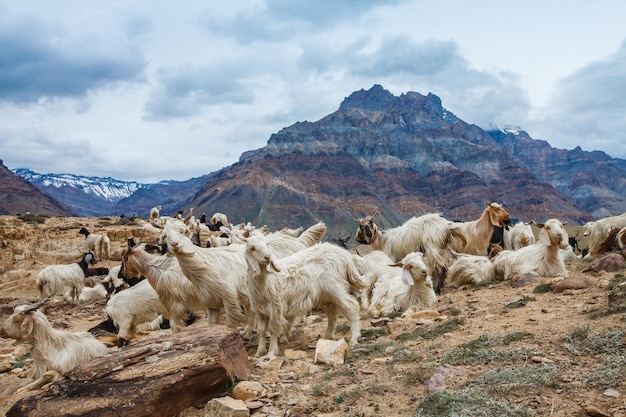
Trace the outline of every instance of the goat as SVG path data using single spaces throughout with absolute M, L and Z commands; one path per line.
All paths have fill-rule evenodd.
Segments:
M 360 291 L 360 298 L 361 308 L 366 311 L 369 307 L 373 289 L 377 281 L 388 275 L 392 275 L 396 273 L 398 268 L 390 265 L 396 263 L 387 254 L 380 250 L 374 250 L 362 256 L 355 254 L 353 256 L 355 265 L 363 277 L 367 287 Z
M 433 284 L 421 252 L 414 252 L 406 255 L 401 261 L 391 265 L 396 271 L 391 275 L 387 274 L 380 277 L 376 282 L 373 289 L 371 303 L 369 309 L 373 317 L 378 317 L 396 312 L 404 311 L 411 307 L 416 307 L 420 309 L 429 309 L 437 306 L 437 297 L 433 288 Z
M 247 289 L 250 302 L 250 311 L 257 318 L 258 344 L 256 358 L 267 354 L 271 358 L 278 354 L 280 337 L 288 333 L 289 329 L 289 324 L 285 318 L 282 301 L 283 294 L 280 279 L 276 274 L 280 269 L 274 264 L 271 252 L 264 237 L 259 234 L 254 234 L 246 240 L 245 258 L 248 265 L 246 281 Z M 270 348 L 268 353 L 266 347 L 266 337 L 269 332 L 270 338 Z M 275 271 L 267 272 L 270 267 Z
M 50 265 L 41 270 L 37 276 L 36 280 L 36 284 L 39 291 L 39 299 L 41 300 L 56 294 L 62 294 L 66 300 L 77 300 L 84 286 L 84 281 L 87 273 L 88 265 L 96 262 L 95 255 L 91 251 L 84 254 L 81 260 L 77 263 L 58 265 Z
M 169 250 L 176 258 L 183 273 L 193 284 L 199 298 L 207 308 L 214 308 L 216 302 L 224 311 L 226 325 L 235 329 L 238 323 L 247 322 L 247 319 L 242 308 L 248 305 L 248 298 L 244 287 L 247 268 L 242 245 L 232 245 L 224 247 L 208 248 L 197 247 L 181 232 L 177 222 L 172 221 L 166 223 L 161 236 L 162 241 L 166 242 Z
M 382 231 L 378 227 L 372 220 L 373 216 L 353 220 L 359 224 L 354 238 L 358 243 L 371 245 L 373 250 L 381 250 L 396 262 L 400 261 L 408 254 L 412 252 L 423 252 L 427 264 L 432 272 L 432 276 L 435 280 L 435 291 L 439 294 L 443 286 L 447 267 L 451 262 L 448 246 L 452 239 L 462 243 L 466 238 L 464 233 L 458 229 L 449 227 L 449 221 L 445 219 L 439 214 L 428 214 L 418 217 L 413 217 L 400 226 Z
M 121 266 L 116 266 L 111 268 L 106 277 L 101 280 L 98 284 L 92 287 L 84 287 L 79 296 L 79 301 L 84 303 L 97 301 L 109 298 L 114 292 L 119 292 L 125 283 L 124 279 L 121 276 Z
M 152 330 L 159 325 L 163 319 L 161 315 L 163 311 L 163 307 L 159 300 L 158 295 L 147 280 L 143 280 L 136 285 L 128 289 L 119 292 L 111 296 L 106 305 L 105 309 L 108 316 L 118 330 L 118 345 L 121 347 L 129 344 L 141 324 L 149 323 L 145 330 Z
M 541 229 L 537 243 L 519 249 L 515 251 L 511 250 L 505 250 L 492 259 L 496 276 L 497 278 L 509 280 L 515 275 L 534 274 L 545 277 L 567 276 L 568 273 L 563 261 L 558 254 L 558 249 L 568 247 L 568 235 L 561 222 L 556 219 L 549 219 L 545 224 L 535 223 Z
M 577 237 L 579 232 L 577 231 L 575 236 L 570 236 L 568 239 L 569 244 L 574 252 L 577 251 L 581 252 L 580 248 L 579 247 Z
M 593 257 L 596 252 L 598 246 L 602 240 L 606 238 L 612 227 L 618 228 L 620 229 L 626 226 L 626 212 L 624 214 L 602 218 L 595 221 L 587 222 L 583 227 L 583 235 L 589 238 L 588 248 L 589 250 L 589 256 Z
M 92 251 L 98 259 L 109 259 L 110 245 L 110 239 L 106 233 L 102 234 L 97 234 L 91 233 L 83 226 L 78 233 L 84 235 L 86 239 L 88 250 Z
M 455 259 L 448 269 L 446 280 L 446 284 L 452 287 L 459 287 L 468 284 L 475 285 L 484 282 L 495 281 L 495 270 L 490 258 L 486 256 L 462 254 L 454 252 L 453 255 Z
M 364 289 L 366 286 L 354 264 L 352 256 L 348 251 L 329 243 L 321 243 L 280 259 L 276 259 L 272 254 L 264 237 L 259 235 L 248 240 L 246 252 L 247 263 L 258 263 L 248 279 L 272 280 L 281 286 L 278 300 L 266 292 L 262 294 L 255 293 L 248 296 L 260 298 L 250 301 L 250 305 L 264 303 L 264 315 L 276 317 L 278 312 L 266 313 L 276 301 L 281 301 L 284 317 L 288 323 L 285 329 L 290 329 L 296 319 L 306 315 L 315 307 L 321 307 L 326 311 L 328 322 L 325 337 L 331 340 L 334 336 L 337 313 L 343 313 L 351 322 L 351 332 L 350 345 L 357 345 L 360 332 L 359 302 L 350 293 L 352 288 Z M 276 329 L 281 328 L 282 324 L 277 324 Z M 272 274 L 279 274 L 275 277 L 268 277 Z M 257 252 L 262 255 L 256 257 Z
M 477 255 L 487 255 L 490 242 L 494 231 L 494 227 L 506 228 L 510 222 L 510 217 L 507 211 L 499 203 L 487 203 L 487 207 L 483 211 L 479 219 L 473 221 L 463 222 L 451 222 L 449 227 L 453 230 L 464 236 L 464 239 L 453 239 L 450 243 L 450 248 L 456 252 Z
M 531 223 L 519 222 L 512 226 L 510 226 L 507 231 L 504 232 L 504 248 L 510 250 L 517 250 L 523 247 L 534 244 L 536 241 L 531 225 L 534 221 L 529 222 Z
M 349 248 L 348 247 L 348 242 L 351 238 L 351 234 L 349 234 L 344 238 L 342 238 L 340 234 L 337 238 L 330 239 L 329 242 L 330 242 L 336 245 L 345 249 Z
M 34 381 L 18 389 L 18 393 L 41 388 L 45 384 L 56 380 L 64 373 L 90 360 L 107 353 L 108 349 L 105 345 L 88 332 L 72 332 L 53 328 L 45 315 L 38 309 L 48 300 L 45 299 L 34 305 L 23 305 L 15 307 L 13 314 L 5 321 L 0 329 L 0 336 L 4 338 L 11 338 L 31 346 L 30 350 L 34 365 L 29 373 L 29 379 Z
M 163 308 L 163 315 L 169 319 L 171 328 L 174 333 L 181 331 L 186 326 L 190 311 L 205 310 L 206 306 L 198 297 L 193 285 L 183 274 L 176 258 L 170 256 L 154 254 L 155 249 L 144 243 L 136 245 L 129 239 L 128 247 L 123 253 L 122 272 L 129 277 L 145 276 L 148 281 L 157 293 L 160 302 Z M 210 323 L 216 323 L 219 306 L 219 300 L 215 299 L 212 304 L 213 308 L 209 310 L 208 317 Z
M 604 239 L 595 245 L 594 251 L 589 253 L 592 257 L 596 257 L 605 254 L 605 253 L 614 251 L 620 248 L 617 237 L 619 233 L 624 229 L 616 227 L 611 227 Z

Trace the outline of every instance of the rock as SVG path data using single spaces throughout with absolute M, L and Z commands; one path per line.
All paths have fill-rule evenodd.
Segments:
M 526 274 L 524 275 L 516 275 L 511 278 L 511 287 L 517 288 L 537 283 L 543 278 L 538 275 L 530 274 Z
M 610 417 L 613 415 L 606 411 L 597 407 L 596 406 L 591 404 L 586 403 L 582 405 L 582 406 L 584 410 L 589 416 L 594 417 Z
M 383 327 L 388 325 L 392 320 L 388 317 L 381 317 L 383 318 L 372 319 L 370 322 L 371 326 L 374 327 Z
M 453 375 L 458 377 L 458 375 L 462 375 L 464 371 L 456 367 L 449 365 L 441 365 L 436 368 L 433 375 L 429 380 L 428 387 L 429 392 L 438 392 L 445 391 L 447 387 L 446 384 L 446 375 Z
M 346 355 L 349 350 L 349 346 L 343 338 L 337 341 L 325 339 L 319 339 L 316 345 L 315 357 L 314 358 L 314 363 L 322 363 L 334 366 L 344 364 Z
M 250 416 L 250 412 L 246 405 L 243 401 L 228 397 L 222 397 L 218 398 L 215 398 L 208 402 L 204 409 L 205 412 L 204 417 L 246 417 Z
M 284 355 L 286 359 L 293 360 L 308 359 L 308 356 L 309 357 L 307 352 L 301 350 L 285 349 Z
M 623 255 L 619 254 L 612 253 L 593 260 L 588 268 L 581 271 L 584 272 L 599 272 L 603 270 L 608 272 L 615 271 L 619 267 L 621 267 L 625 260 Z
M 9 410 L 5 416 L 51 417 L 73 415 L 97 415 L 103 417 L 130 415 L 137 417 L 161 417 L 177 415 L 184 409 L 224 394 L 235 379 L 245 379 L 248 374 L 248 359 L 242 340 L 237 331 L 223 326 L 194 327 L 175 334 L 146 338 L 126 347 L 113 349 L 107 354 L 68 371 L 58 380 L 48 385 L 41 391 L 18 400 Z
M 536 363 L 554 363 L 554 361 L 548 358 L 543 357 L 539 356 L 533 356 L 532 358 L 531 356 L 531 361 L 535 362 Z
M 583 276 L 576 276 L 572 277 L 568 277 L 556 283 L 554 287 L 554 292 L 562 292 L 566 290 L 571 290 L 584 289 L 589 287 L 589 281 L 587 277 Z
M 264 396 L 267 392 L 261 383 L 253 381 L 242 381 L 234 387 L 232 395 L 234 399 L 245 401 L 257 398 Z
M 606 389 L 603 394 L 605 396 L 609 397 L 618 398 L 620 397 L 620 393 L 617 391 L 613 389 Z

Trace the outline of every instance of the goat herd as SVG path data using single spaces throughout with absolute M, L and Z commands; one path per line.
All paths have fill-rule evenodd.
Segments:
M 509 280 L 517 275 L 532 274 L 547 277 L 568 276 L 565 261 L 576 255 L 562 222 L 556 219 L 534 224 L 540 228 L 536 242 L 530 223 L 511 224 L 509 214 L 499 203 L 488 203 L 478 220 L 454 223 L 435 213 L 411 218 L 399 227 L 381 230 L 370 216 L 354 220 L 358 223 L 355 240 L 371 249 L 361 256 L 358 247 L 352 250 L 323 240 L 327 228 L 322 221 L 309 227 L 270 232 L 267 227 L 257 228 L 249 224 L 231 225 L 224 214 L 216 213 L 210 220 L 193 218 L 193 209 L 186 218 L 161 216 L 159 206 L 152 209 L 149 220 L 141 226 L 159 233 L 159 239 L 152 244 L 129 241 L 119 265 L 105 271 L 92 267 L 97 259 L 109 259 L 110 242 L 108 236 L 90 233 L 84 227 L 79 233 L 85 235 L 90 250 L 78 263 L 48 266 L 39 273 L 36 280 L 39 296 L 37 304 L 18 306 L 0 329 L 0 336 L 30 344 L 33 363 L 29 383 L 18 391 L 36 390 L 78 365 L 106 353 L 108 348 L 94 336 L 104 331 L 116 332 L 120 347 L 130 343 L 139 329 L 155 329 L 168 321 L 173 333 L 181 331 L 202 311 L 211 325 L 222 321 L 228 326 L 239 329 L 246 338 L 258 333 L 257 357 L 275 357 L 293 327 L 314 309 L 322 309 L 327 317 L 326 339 L 333 338 L 337 317 L 342 314 L 350 323 L 350 345 L 358 344 L 361 314 L 378 317 L 408 310 L 437 308 L 437 296 L 444 288 L 497 280 Z M 78 302 L 90 302 L 106 299 L 107 321 L 84 333 L 55 329 L 39 309 L 54 295 Z M 586 223 L 583 233 L 589 237 L 589 257 L 617 248 L 623 250 L 626 243 L 626 214 Z M 205 245 L 199 244 L 204 235 Z

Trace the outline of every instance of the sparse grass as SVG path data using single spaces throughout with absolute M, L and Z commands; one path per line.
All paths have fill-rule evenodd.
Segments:
M 24 222 L 30 224 L 44 224 L 46 221 L 50 216 L 44 215 L 35 215 L 28 213 L 26 214 L 18 214 L 17 217 Z
M 450 315 L 455 317 L 460 315 L 461 314 L 461 310 L 459 308 L 455 307 L 450 307 L 448 310 L 450 314 Z
M 413 340 L 421 338 L 426 339 L 432 339 L 436 338 L 441 335 L 452 332 L 465 323 L 465 318 L 459 317 L 452 317 L 442 324 L 426 330 L 422 331 L 404 334 L 398 336 L 397 339 L 399 341 L 406 341 Z
M 505 396 L 513 392 L 519 396 L 526 395 L 536 391 L 539 387 L 555 387 L 557 384 L 558 368 L 552 365 L 535 365 L 533 366 L 524 366 L 517 368 L 509 368 L 501 367 L 489 369 L 468 384 L 468 388 L 476 388 L 484 392 L 490 396 Z
M 374 353 L 381 354 L 385 352 L 387 348 L 393 344 L 392 342 L 384 342 L 386 343 L 363 344 L 358 344 L 355 348 L 351 349 L 348 356 L 355 359 L 368 356 Z
M 525 348 L 516 349 L 504 348 L 498 347 L 502 345 L 507 345 L 516 341 L 525 338 L 527 334 L 519 332 L 508 335 L 503 338 L 497 335 L 482 335 L 471 341 L 457 346 L 451 351 L 443 356 L 442 362 L 453 365 L 466 364 L 464 365 L 486 364 L 498 362 L 508 362 L 519 360 L 525 360 L 532 355 L 532 351 Z
M 17 358 L 16 362 L 13 366 L 12 368 L 15 369 L 19 368 L 23 368 L 24 366 L 25 361 L 31 358 L 31 356 L 30 352 L 27 352 Z
M 336 326 L 334 331 L 340 334 L 344 334 L 347 333 L 350 329 L 350 325 L 346 322 L 347 323 L 342 323 Z
M 433 367 L 426 367 L 418 366 L 418 367 L 407 372 L 403 375 L 402 380 L 405 386 L 415 386 L 421 384 L 425 384 L 429 380 L 433 373 Z
M 545 283 L 543 283 L 538 285 L 533 289 L 533 293 L 537 294 L 548 293 L 553 291 L 553 287 L 551 284 Z
M 498 401 L 481 393 L 468 390 L 460 390 L 453 392 L 443 391 L 428 394 L 425 399 L 418 407 L 416 411 L 415 417 L 447 417 L 451 416 L 460 417 L 490 417 L 497 416 L 520 417 L 528 417 L 534 414 L 532 410 L 517 404 L 511 401 Z
M 361 341 L 365 341 L 376 340 L 378 337 L 388 335 L 389 331 L 387 327 L 386 326 L 384 327 L 362 329 L 360 335 L 360 339 Z
M 534 336 L 530 333 L 522 331 L 521 331 L 519 332 L 514 332 L 507 335 L 503 338 L 502 342 L 504 345 L 508 345 L 517 341 L 531 338 Z
M 608 300 L 608 304 L 605 306 L 589 310 L 587 313 L 591 319 L 596 319 L 610 315 L 626 313 L 626 277 L 622 274 L 615 274 L 613 278 L 609 282 L 606 289 L 609 291 Z
M 525 296 L 520 299 L 513 302 L 511 302 L 507 304 L 503 307 L 503 311 L 510 310 L 508 309 L 520 308 L 526 306 L 529 301 L 532 301 L 532 298 L 528 296 Z

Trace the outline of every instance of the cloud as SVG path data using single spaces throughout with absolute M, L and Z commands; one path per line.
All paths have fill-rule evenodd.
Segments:
M 197 19 L 206 30 L 213 34 L 234 39 L 243 44 L 258 42 L 283 42 L 287 39 L 291 40 L 305 35 L 327 30 L 340 24 L 346 25 L 359 20 L 374 9 L 384 6 L 389 7 L 406 1 L 404 0 L 387 1 L 383 0 L 372 0 L 365 2 L 354 0 L 321 0 L 317 1 L 299 0 L 267 0 L 261 6 L 249 7 L 230 16 L 207 13 Z
M 60 24 L 48 24 L 33 14 L 12 15 L 4 12 L 0 21 L 0 101 L 22 105 L 29 105 L 42 100 L 84 97 L 90 92 L 120 83 L 138 82 L 147 63 L 138 49 L 124 36 L 116 36 L 114 27 L 110 28 L 110 32 L 92 36 L 85 32 L 77 33 Z
M 539 122 L 549 138 L 563 145 L 580 144 L 585 150 L 604 149 L 612 149 L 611 156 L 626 158 L 626 141 L 624 137 L 626 126 L 626 41 L 624 41 L 615 53 L 602 60 L 591 62 L 559 81 L 554 94 L 550 99 Z

